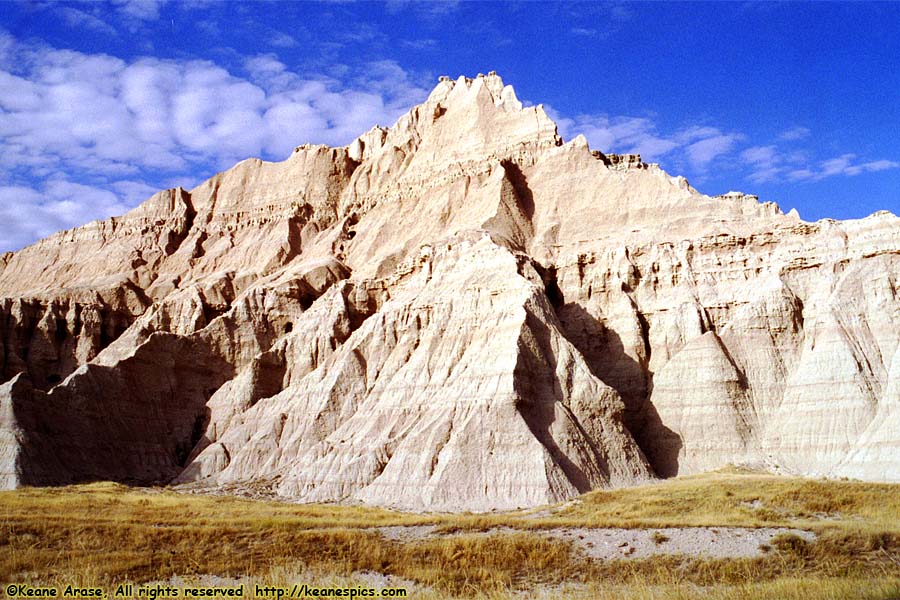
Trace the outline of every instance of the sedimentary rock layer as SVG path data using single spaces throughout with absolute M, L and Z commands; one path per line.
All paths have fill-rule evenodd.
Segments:
M 4 487 L 101 479 L 237 488 L 260 487 L 303 501 L 358 501 L 416 509 L 481 510 L 543 504 L 598 488 L 740 464 L 794 473 L 892 480 L 900 471 L 900 219 L 885 212 L 858 221 L 808 223 L 743 193 L 708 197 L 635 155 L 617 156 L 590 149 L 583 136 L 564 143 L 541 106 L 524 108 L 510 87 L 493 75 L 441 81 L 429 97 L 390 128 L 375 127 L 345 148 L 303 145 L 280 164 L 250 159 L 192 189 L 163 191 L 124 216 L 57 234 L 0 259 L 0 478 Z

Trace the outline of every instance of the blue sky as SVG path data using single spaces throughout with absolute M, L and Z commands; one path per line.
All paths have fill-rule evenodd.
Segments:
M 544 103 L 566 140 L 584 132 L 592 147 L 608 152 L 637 152 L 710 195 L 738 189 L 798 210 L 804 219 L 863 217 L 877 210 L 900 211 L 900 3 L 502 3 L 496 2 L 270 3 L 148 0 L 54 3 L 36 0 L 3 4 L 0 19 L 0 251 L 17 249 L 56 230 L 127 211 L 158 189 L 179 185 L 188 187 L 250 155 L 279 161 L 304 142 L 344 145 L 376 123 L 388 125 L 430 91 L 439 76 L 497 71 L 525 102 Z

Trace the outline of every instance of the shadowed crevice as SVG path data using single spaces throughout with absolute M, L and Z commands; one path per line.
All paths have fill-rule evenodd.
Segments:
M 678 455 L 683 445 L 680 436 L 662 423 L 657 411 L 649 400 L 654 373 L 627 353 L 621 338 L 613 329 L 607 327 L 584 308 L 576 303 L 566 303 L 555 307 L 564 336 L 581 353 L 593 375 L 617 391 L 625 404 L 624 423 L 658 476 L 670 477 L 678 474 Z M 639 320 L 645 347 L 649 345 L 649 327 L 641 314 Z

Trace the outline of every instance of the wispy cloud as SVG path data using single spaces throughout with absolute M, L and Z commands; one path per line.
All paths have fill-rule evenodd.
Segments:
M 635 17 L 632 8 L 624 2 L 577 2 L 570 4 L 562 5 L 575 25 L 568 30 L 571 34 L 580 37 L 587 37 L 605 39 L 619 32 L 625 23 Z
M 783 132 L 778 136 L 780 140 L 789 141 L 794 141 L 803 139 L 808 137 L 811 132 L 808 128 L 802 127 L 794 127 Z
M 418 15 L 428 19 L 439 19 L 454 12 L 459 9 L 460 3 L 458 0 L 388 0 L 385 4 L 386 10 L 391 14 L 397 14 L 406 10 L 412 10 Z
M 389 36 L 373 25 L 362 22 L 358 22 L 336 33 L 336 38 L 340 43 L 365 44 L 377 43 L 384 44 L 389 42 Z
M 161 7 L 168 3 L 168 0 L 114 0 L 112 1 L 122 16 L 139 21 L 149 21 L 158 19 L 160 15 L 160 11 Z
M 116 29 L 96 15 L 87 12 L 70 6 L 60 6 L 55 9 L 56 14 L 58 14 L 68 26 L 78 29 L 86 29 L 91 31 L 109 36 L 114 36 L 118 35 Z
M 788 178 L 794 181 L 811 180 L 815 181 L 836 176 L 854 176 L 869 172 L 875 172 L 900 168 L 900 162 L 885 159 L 879 160 L 860 162 L 855 154 L 850 153 L 822 161 L 816 167 L 796 169 L 787 173 Z
M 748 148 L 740 153 L 740 158 L 744 165 L 750 166 L 751 171 L 747 178 L 754 183 L 762 183 L 776 180 L 780 176 L 784 169 L 784 159 L 773 144 L 766 146 L 756 146 Z
M 221 25 L 214 19 L 203 19 L 194 21 L 194 26 L 200 31 L 210 36 L 217 36 L 221 35 Z
M 738 140 L 744 137 L 739 134 L 715 134 L 688 145 L 685 149 L 689 160 L 694 167 L 700 169 L 704 168 L 717 157 L 728 154 Z
M 435 48 L 438 45 L 437 40 L 429 38 L 422 38 L 424 39 L 404 40 L 400 42 L 404 47 L 416 50 L 423 50 Z
M 743 135 L 738 133 L 724 132 L 719 128 L 707 126 L 692 126 L 667 134 L 662 134 L 650 118 L 622 116 L 612 117 L 605 115 L 582 115 L 572 118 L 563 117 L 548 106 L 548 111 L 557 123 L 562 136 L 569 139 L 580 133 L 586 136 L 591 146 L 605 152 L 640 153 L 645 160 L 654 162 L 680 152 L 697 171 L 702 171 L 715 159 L 730 152 Z
M 271 34 L 268 39 L 268 43 L 272 46 L 280 48 L 290 48 L 295 47 L 299 44 L 293 37 L 285 33 L 276 31 Z
M 868 172 L 875 172 L 891 169 L 900 168 L 900 162 L 885 159 L 877 160 L 860 161 L 855 154 L 849 153 L 816 162 L 809 161 L 807 153 L 799 152 L 782 153 L 775 144 L 765 146 L 756 146 L 746 149 L 740 153 L 740 160 L 751 170 L 746 179 L 752 182 L 759 183 L 782 181 L 820 181 L 827 178 L 839 176 L 853 176 Z
M 687 127 L 664 134 L 652 119 L 644 117 L 594 115 L 563 116 L 548 106 L 547 111 L 557 123 L 562 136 L 568 140 L 578 134 L 584 134 L 591 146 L 604 152 L 637 153 L 650 163 L 665 160 L 677 166 L 688 168 L 689 174 L 702 177 L 715 165 L 726 161 L 742 170 L 747 181 L 757 184 L 782 181 L 817 181 L 834 176 L 849 176 L 900 168 L 900 162 L 892 160 L 862 160 L 854 154 L 846 154 L 825 160 L 811 161 L 809 151 L 799 150 L 791 143 L 789 152 L 779 149 L 779 142 L 794 142 L 810 137 L 810 129 L 798 127 L 783 132 L 774 143 L 744 147 L 749 136 L 740 132 L 731 132 L 708 125 Z

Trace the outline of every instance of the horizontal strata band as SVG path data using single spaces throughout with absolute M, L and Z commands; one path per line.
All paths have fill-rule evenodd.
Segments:
M 540 505 L 589 491 L 738 464 L 789 473 L 890 481 L 900 475 L 900 219 L 884 211 L 862 220 L 808 222 L 739 191 L 711 198 L 639 157 L 592 150 L 582 135 L 566 143 L 541 105 L 525 107 L 497 75 L 441 80 L 429 97 L 388 128 L 377 126 L 346 147 L 301 145 L 282 163 L 247 160 L 193 188 L 162 191 L 126 215 L 51 236 L 21 251 L 0 257 L 0 483 L 6 488 L 102 479 L 263 492 L 306 501 L 355 501 L 414 509 L 479 511 Z

